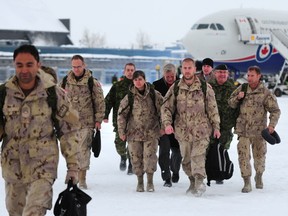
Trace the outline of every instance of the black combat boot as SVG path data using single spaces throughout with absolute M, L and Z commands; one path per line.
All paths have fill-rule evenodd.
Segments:
M 129 162 L 128 166 L 127 175 L 132 175 L 133 173 L 132 165 L 131 160 L 129 157 L 128 162 Z
M 127 160 L 126 156 L 121 156 L 120 165 L 120 169 L 121 171 L 125 171 L 127 167 L 126 162 L 126 158 Z

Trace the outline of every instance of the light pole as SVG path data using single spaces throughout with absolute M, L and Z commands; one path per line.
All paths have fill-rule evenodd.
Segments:
M 160 68 L 161 68 L 159 64 L 158 63 L 155 67 L 155 69 L 157 72 L 157 79 L 160 79 Z

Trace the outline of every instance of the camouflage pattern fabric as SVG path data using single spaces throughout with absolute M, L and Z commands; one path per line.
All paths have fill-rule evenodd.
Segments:
M 72 105 L 73 108 L 79 112 L 79 118 L 80 128 L 77 133 L 79 141 L 79 152 L 80 150 L 79 162 L 80 170 L 87 170 L 89 169 L 91 153 L 92 136 L 96 121 L 102 123 L 104 117 L 105 109 L 105 104 L 103 92 L 102 88 L 99 82 L 95 79 L 93 79 L 94 83 L 92 94 L 89 88 L 89 79 L 92 75 L 92 72 L 87 69 L 85 69 L 83 77 L 77 81 L 72 70 L 67 75 L 67 81 L 65 85 L 65 89 L 68 99 Z M 61 82 L 58 86 L 62 86 Z M 93 112 L 95 107 L 95 113 Z
M 54 131 L 54 127 L 51 118 L 52 111 L 47 102 L 47 93 L 45 89 L 55 84 L 51 82 L 42 81 L 39 77 L 37 87 L 26 97 L 17 85 L 16 77 L 14 77 L 6 83 L 7 93 L 3 110 L 4 115 L 6 119 L 5 129 L 4 130 L 6 135 L 3 139 L 1 157 L 2 173 L 5 181 L 15 183 L 19 182 L 28 183 L 36 179 L 43 178 L 51 178 L 55 179 L 57 176 L 58 154 L 58 148 Z M 61 149 L 62 153 L 66 159 L 68 166 L 74 167 L 78 167 L 78 143 L 75 131 L 77 128 L 78 117 L 72 118 L 73 122 L 69 123 L 63 120 L 72 113 L 70 113 L 71 107 L 66 103 L 65 94 L 60 88 L 56 88 L 57 98 L 58 98 L 57 105 L 58 110 L 57 117 L 59 120 L 61 130 L 64 135 L 60 139 Z
M 205 164 L 206 156 L 206 151 L 209 144 L 209 140 L 210 139 L 206 138 L 201 140 L 195 141 L 193 143 L 189 142 L 186 142 L 180 143 L 180 148 L 181 154 L 183 158 L 182 163 L 182 168 L 183 170 L 187 176 L 194 176 L 197 174 L 199 174 L 205 178 L 206 178 Z
M 77 131 L 77 133 L 79 140 L 79 149 L 80 153 L 79 158 L 79 166 L 80 170 L 89 170 L 90 166 L 91 151 L 92 145 L 92 139 L 94 132 L 91 128 L 85 128 Z
M 195 76 L 194 81 L 191 86 L 186 85 L 182 77 L 178 85 L 180 89 L 176 98 L 174 94 L 174 86 L 172 85 L 168 91 L 164 99 L 164 103 L 161 108 L 162 124 L 166 127 L 173 124 L 173 115 L 175 115 L 174 130 L 175 137 L 179 142 L 182 158 L 182 168 L 188 177 L 198 174 L 204 178 L 206 177 L 205 166 L 206 151 L 209 143 L 209 137 L 212 135 L 212 131 L 216 129 L 220 130 L 219 126 L 220 122 L 217 106 L 214 93 L 210 85 L 207 85 L 206 95 L 204 95 L 201 86 L 201 81 Z
M 252 174 L 251 166 L 250 162 L 251 156 L 250 149 L 250 145 L 252 148 L 252 152 L 254 164 L 254 168 L 257 174 L 258 173 L 263 173 L 265 170 L 265 162 L 267 150 L 267 144 L 265 140 L 261 137 L 253 137 L 249 138 L 245 137 L 239 137 L 239 142 L 237 146 L 238 155 L 238 159 L 241 172 L 241 176 L 244 177 L 251 176 Z
M 179 88 L 177 99 L 174 94 L 174 86 L 171 86 L 166 95 L 164 99 L 164 103 L 161 108 L 162 125 L 165 127 L 172 124 L 174 111 L 175 113 L 175 119 L 174 123 L 175 137 L 179 142 L 192 142 L 204 139 L 209 138 L 212 133 L 212 129 L 216 129 L 220 130 L 220 120 L 214 93 L 210 85 L 207 85 L 207 92 L 205 97 L 202 91 L 201 86 L 200 78 L 195 77 L 195 81 L 190 87 L 186 85 L 182 78 L 178 84 Z
M 145 173 L 154 173 L 157 169 L 157 153 L 158 143 L 157 139 L 151 139 L 153 140 L 145 141 L 128 141 L 128 147 L 132 165 L 133 169 L 133 173 L 137 176 L 141 176 Z
M 59 151 L 54 130 L 54 125 L 51 118 L 52 110 L 47 101 L 47 87 L 55 86 L 57 98 L 57 116 L 62 136 L 59 138 L 62 155 L 65 157 L 68 169 L 73 170 L 79 170 L 78 159 L 79 154 L 78 149 L 78 140 L 76 135 L 76 131 L 79 127 L 78 123 L 79 119 L 78 113 L 73 110 L 67 101 L 65 93 L 62 89 L 57 87 L 51 80 L 44 80 L 39 71 L 36 78 L 37 85 L 26 98 L 18 85 L 16 75 L 6 82 L 6 95 L 3 108 L 3 113 L 6 119 L 4 129 L 5 136 L 3 138 L 1 156 L 2 175 L 5 181 L 6 198 L 7 210 L 13 212 L 24 211 L 23 215 L 45 215 L 46 209 L 52 208 L 52 185 L 57 176 L 57 168 L 59 160 Z M 18 205 L 16 205 L 15 199 L 19 200 Z M 22 204 L 27 203 L 24 210 Z M 26 195 L 26 201 L 22 198 Z
M 105 115 L 104 119 L 108 119 L 111 110 L 113 107 L 113 116 L 112 118 L 115 135 L 115 139 L 114 141 L 117 153 L 121 156 L 124 156 L 129 157 L 129 153 L 128 155 L 127 152 L 126 141 L 122 141 L 119 137 L 118 131 L 117 128 L 118 128 L 117 123 L 117 118 L 119 106 L 121 101 L 128 92 L 129 91 L 129 87 L 133 84 L 132 80 L 128 79 L 124 76 L 123 80 L 119 81 L 112 85 L 112 86 L 105 98 L 105 103 L 106 107 L 105 111 Z
M 239 142 L 237 148 L 238 146 L 238 154 L 239 164 L 241 172 L 241 177 L 251 176 L 250 153 L 250 146 L 252 146 L 253 157 L 254 161 L 254 165 L 256 172 L 262 174 L 265 169 L 265 161 L 267 149 L 265 140 L 262 138 L 261 133 L 262 130 L 267 127 L 267 112 L 270 112 L 268 125 L 269 125 L 275 128 L 277 124 L 280 117 L 281 112 L 278 106 L 277 100 L 274 94 L 273 94 L 266 88 L 261 81 L 258 86 L 253 92 L 249 85 L 247 89 L 246 95 L 240 107 L 240 113 L 237 119 L 234 133 L 238 135 Z M 229 100 L 229 105 L 235 109 L 240 100 L 236 99 L 241 89 L 241 85 L 233 92 Z
M 126 147 L 126 141 L 124 141 L 120 139 L 118 131 L 116 132 L 115 133 L 115 138 L 114 142 L 117 153 L 121 156 L 127 156 L 125 157 L 130 158 L 129 154 L 127 154 L 128 152 L 128 147 Z
M 129 90 L 129 87 L 133 84 L 132 80 L 130 80 L 125 77 L 124 78 L 124 79 L 114 84 L 113 85 L 108 93 L 105 98 L 105 103 L 106 107 L 105 111 L 105 115 L 104 119 L 108 119 L 111 110 L 113 107 L 113 123 L 114 131 L 117 132 L 117 115 L 121 100 L 126 96 Z
M 231 80 L 227 80 L 223 85 L 219 85 L 216 80 L 216 79 L 213 80 L 208 83 L 212 86 L 212 87 L 214 91 L 220 118 L 220 130 L 221 136 L 219 140 L 219 141 L 224 148 L 229 149 L 231 141 L 232 141 L 233 137 L 232 128 L 236 125 L 234 125 L 236 120 L 235 113 L 236 109 L 233 109 L 229 106 L 228 101 L 232 93 L 235 89 L 236 88 L 234 84 Z M 210 144 L 213 144 L 215 141 L 212 136 Z
M 12 183 L 6 182 L 5 189 L 7 194 L 6 199 L 6 204 L 9 215 L 33 215 L 42 216 L 46 215 L 47 209 L 52 209 L 52 185 L 54 181 L 53 179 L 40 179 L 32 182 L 28 184 L 16 183 Z
M 130 90 L 134 96 L 134 100 L 133 109 L 128 121 L 127 118 L 130 108 L 128 105 L 128 94 L 124 97 L 120 104 L 118 112 L 118 120 L 117 118 L 118 126 L 118 131 L 119 135 L 126 135 L 128 141 L 147 141 L 157 139 L 160 137 L 160 110 L 161 104 L 163 100 L 162 96 L 159 92 L 155 90 L 155 105 L 149 93 L 150 87 L 146 84 L 144 95 L 140 94 L 136 88 L 133 85 Z M 157 108 L 157 110 L 154 109 Z
M 95 78 L 94 81 L 94 86 L 92 94 L 92 101 L 91 98 L 91 93 L 88 84 L 88 80 L 92 75 L 91 71 L 86 69 L 83 77 L 78 81 L 76 80 L 74 75 L 72 71 L 69 71 L 67 77 L 67 82 L 65 86 L 65 90 L 69 101 L 72 105 L 73 108 L 79 112 L 80 128 L 90 128 L 94 129 L 96 122 L 102 122 L 104 117 L 105 109 L 105 104 L 103 92 L 101 85 Z M 92 103 L 94 103 L 96 113 L 94 113 Z M 58 84 L 62 87 L 62 82 Z
M 270 112 L 269 119 L 269 125 L 275 128 L 275 127 L 278 122 L 281 113 L 275 95 L 270 92 L 261 82 L 258 86 L 253 92 L 249 86 L 248 86 L 246 95 L 240 107 L 240 113 L 238 119 L 237 117 L 236 125 L 234 133 L 235 133 L 239 136 L 250 137 L 257 137 L 261 136 L 261 131 L 267 127 L 267 112 Z M 237 95 L 241 90 L 241 85 L 233 92 L 229 100 L 229 104 L 232 108 L 236 108 L 238 103 Z
M 195 75 L 200 79 L 205 80 L 203 81 L 209 82 L 213 80 L 215 80 L 215 75 L 213 71 L 211 71 L 209 75 L 205 77 L 204 74 L 205 73 L 201 70 L 202 71 L 197 71 Z

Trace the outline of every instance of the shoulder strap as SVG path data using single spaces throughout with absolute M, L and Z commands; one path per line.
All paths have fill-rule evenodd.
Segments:
M 179 88 L 178 84 L 180 81 L 181 80 L 176 80 L 174 83 L 174 87 L 173 91 L 174 89 L 174 93 L 175 99 L 177 97 L 179 92 Z
M 241 86 L 241 92 L 242 90 L 245 94 L 247 91 L 248 87 L 248 83 L 243 83 Z M 244 94 L 244 96 L 245 96 L 245 95 Z
M 245 92 L 244 93 L 244 97 L 240 100 L 238 105 L 240 106 L 242 103 L 246 95 L 248 87 L 248 83 L 243 83 L 241 86 L 241 91 Z
M 62 85 L 60 86 L 64 89 L 65 89 L 67 81 L 67 76 L 68 75 L 64 76 L 62 80 Z
M 2 110 L 4 105 L 6 94 L 6 89 L 5 84 L 1 84 L 0 87 L 0 110 L 1 108 L 0 112 L 3 113 Z
M 96 113 L 96 109 L 93 98 L 93 91 L 94 81 L 94 77 L 91 75 L 88 79 L 88 86 L 91 96 L 92 106 L 94 115 Z
M 4 130 L 5 123 L 5 120 L 3 112 L 3 108 L 5 101 L 6 93 L 6 89 L 5 84 L 6 83 L 0 85 L 0 126 L 1 124 Z M 0 137 L 1 140 L 3 138 L 1 137 Z
M 207 89 L 207 85 L 206 81 L 205 81 L 201 79 L 199 79 L 201 83 L 201 87 L 204 97 L 204 103 L 205 109 L 205 113 L 208 114 L 207 112 L 207 108 L 206 105 L 207 107 L 206 97 Z
M 130 91 L 128 91 L 128 104 L 123 110 L 123 111 L 129 107 L 130 108 L 128 113 L 127 116 L 127 123 L 128 121 L 131 116 L 134 102 L 134 96 L 132 92 Z
M 204 96 L 206 96 L 207 89 L 207 85 L 206 81 L 204 81 L 201 79 L 200 78 L 202 93 L 203 91 Z
M 49 106 L 52 110 L 52 115 L 51 117 L 54 124 L 55 130 L 56 128 L 56 134 L 58 139 L 59 137 L 59 140 L 62 135 L 60 131 L 60 128 L 58 119 L 56 118 L 57 110 L 57 96 L 55 86 L 53 86 L 46 89 L 48 97 L 47 98 L 47 102 Z
M 92 76 L 91 75 L 88 79 L 88 86 L 91 93 L 92 94 L 93 93 L 94 79 L 97 79 Z
M 156 96 L 155 89 L 153 84 L 147 82 L 147 85 L 151 87 L 150 88 L 149 94 L 151 98 L 156 112 L 157 112 L 156 101 Z

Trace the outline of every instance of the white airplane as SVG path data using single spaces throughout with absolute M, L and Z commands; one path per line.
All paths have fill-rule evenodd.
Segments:
M 207 57 L 213 59 L 215 66 L 219 64 L 225 64 L 238 75 L 242 74 L 247 72 L 247 68 L 252 65 L 258 65 L 261 69 L 262 73 L 271 74 L 279 74 L 288 64 L 284 64 L 288 58 L 288 12 L 257 9 L 230 9 L 232 10 L 221 11 L 207 16 L 197 21 L 192 27 L 182 41 L 185 48 L 195 59 L 202 60 Z

